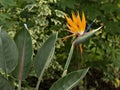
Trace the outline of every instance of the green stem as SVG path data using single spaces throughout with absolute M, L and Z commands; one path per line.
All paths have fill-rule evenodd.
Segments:
M 83 63 L 83 51 L 82 53 L 79 46 L 78 48 L 80 56 L 79 59 L 81 60 L 78 60 L 78 68 L 76 69 L 82 69 Z M 78 84 L 77 89 L 78 87 L 78 90 L 81 88 L 82 88 L 82 83 Z M 85 88 L 85 90 L 86 90 L 86 89 Z
M 21 80 L 19 80 L 19 83 L 18 90 L 21 90 Z
M 35 90 L 38 90 L 39 88 L 39 87 L 42 77 L 40 76 L 37 83 Z
M 66 62 L 62 76 L 62 77 L 66 75 L 67 74 L 67 70 L 69 66 L 72 56 L 74 48 L 74 44 L 72 44 L 68 57 Z
M 38 80 L 37 85 L 35 89 L 36 90 L 40 89 L 39 88 L 40 80 Z
M 38 90 L 39 88 L 40 82 L 41 82 L 44 71 L 42 71 L 38 79 L 38 80 L 35 90 Z

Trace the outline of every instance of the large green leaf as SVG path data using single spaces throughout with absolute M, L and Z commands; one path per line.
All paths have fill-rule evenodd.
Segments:
M 0 76 L 0 90 L 14 90 L 12 86 L 13 85 L 9 85 L 11 84 L 4 78 Z
M 36 56 L 35 57 L 35 61 L 34 59 L 35 63 L 34 61 L 35 70 L 39 78 L 39 81 L 40 81 L 44 72 L 45 70 L 46 69 L 47 69 L 49 65 L 54 54 L 55 46 L 55 44 L 57 37 L 58 34 L 56 33 L 54 34 L 47 39 L 47 40 L 38 51 Z M 40 82 L 38 83 L 38 87 L 39 85 Z
M 99 30 L 103 27 L 102 26 L 98 28 L 87 33 L 83 35 L 78 37 L 74 42 L 75 46 L 76 45 L 80 44 L 86 41 L 87 40 Z
M 55 47 L 55 43 L 57 38 L 57 34 L 58 33 L 54 34 L 48 38 L 48 39 L 39 50 L 36 56 L 35 57 L 35 63 L 34 61 L 35 66 L 35 70 L 38 76 L 40 76 L 49 65 L 49 64 L 51 61 L 52 57 L 54 53 Z
M 18 62 L 18 50 L 14 41 L 10 38 L 6 32 L 0 29 L 0 68 L 3 72 L 8 73 L 12 72 L 15 68 Z
M 31 63 L 32 51 L 32 42 L 31 37 L 28 31 L 29 30 L 23 29 L 21 30 L 16 34 L 14 40 L 15 38 L 15 42 L 18 48 L 19 52 L 19 56 L 18 61 L 19 59 L 18 63 L 19 62 L 16 68 L 13 73 L 14 76 L 18 78 L 18 77 L 22 75 L 22 79 L 25 79 L 29 73 L 31 67 Z
M 88 69 L 83 69 L 76 71 L 72 72 L 65 76 L 61 78 L 53 84 L 51 88 L 49 89 L 52 90 L 70 90 L 78 84 L 79 84 L 80 80 L 82 80 L 85 76 L 88 71 Z

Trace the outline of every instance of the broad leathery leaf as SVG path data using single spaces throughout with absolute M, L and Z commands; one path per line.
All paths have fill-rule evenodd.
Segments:
M 14 90 L 12 85 L 10 85 L 10 84 L 6 79 L 1 76 L 0 77 L 0 90 Z
M 84 42 L 90 38 L 92 36 L 99 30 L 103 27 L 102 26 L 98 28 L 87 33 L 83 35 L 78 37 L 74 42 L 74 45 L 76 45 L 80 44 Z
M 28 75 L 30 71 L 31 67 L 32 63 L 31 65 L 32 51 L 32 42 L 31 37 L 28 31 L 29 30 L 24 29 L 20 30 L 15 36 L 14 39 L 19 51 L 19 55 L 18 62 L 19 62 L 16 68 L 13 72 L 12 74 L 17 78 L 18 78 L 20 73 L 22 73 L 22 79 L 25 79 Z M 22 70 L 21 72 L 19 71 Z
M 51 86 L 50 90 L 70 90 L 74 87 L 79 84 L 79 83 L 85 76 L 89 69 L 90 68 L 86 69 L 83 69 L 75 71 L 72 72 L 61 78 L 57 81 Z
M 7 73 L 11 73 L 15 68 L 17 66 L 18 60 L 18 50 L 16 45 L 14 41 L 15 40 L 12 40 L 10 36 L 4 31 L 0 29 L 0 68 L 3 72 Z
M 38 77 L 42 77 L 43 74 L 45 69 L 47 69 L 49 65 L 54 54 L 55 47 L 55 43 L 58 35 L 58 33 L 54 33 L 56 34 L 51 35 L 45 42 L 42 46 L 38 51 L 36 56 L 35 57 L 34 62 L 35 70 L 38 76 Z

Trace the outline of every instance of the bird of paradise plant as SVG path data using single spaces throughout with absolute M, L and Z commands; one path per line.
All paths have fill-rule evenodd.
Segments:
M 73 34 L 67 36 L 62 39 L 65 40 L 70 37 L 74 36 L 78 36 L 77 37 L 72 44 L 69 55 L 68 56 L 64 69 L 64 71 L 62 75 L 63 76 L 65 76 L 67 72 L 68 67 L 73 53 L 74 47 L 74 45 L 79 45 L 80 43 L 80 47 L 81 57 L 83 52 L 82 44 L 85 40 L 89 39 L 94 33 L 102 28 L 102 26 L 101 26 L 98 28 L 89 32 L 88 32 L 90 28 L 93 23 L 94 21 L 95 23 L 95 19 L 89 26 L 86 27 L 86 20 L 84 12 L 82 12 L 82 17 L 81 19 L 79 13 L 77 13 L 77 16 L 73 11 L 72 14 L 72 19 L 66 15 L 65 15 L 67 22 L 67 26 L 69 30 L 68 31 Z

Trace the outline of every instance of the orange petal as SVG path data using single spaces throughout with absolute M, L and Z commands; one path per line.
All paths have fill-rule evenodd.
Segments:
M 83 33 L 86 27 L 86 21 L 85 16 L 83 11 L 82 13 L 82 24 L 83 28 L 82 31 Z
M 67 20 L 67 22 L 73 29 L 74 27 L 74 31 L 75 29 L 77 32 L 78 28 L 76 25 L 69 17 L 65 16 Z
M 77 17 L 77 21 L 79 29 L 80 33 L 82 29 L 83 28 L 81 20 L 79 13 L 78 13 Z
M 74 12 L 72 12 L 72 17 L 73 21 L 77 26 L 77 18 Z
M 68 25 L 66 26 L 69 28 L 70 32 L 75 33 L 76 33 L 76 30 L 72 27 Z

